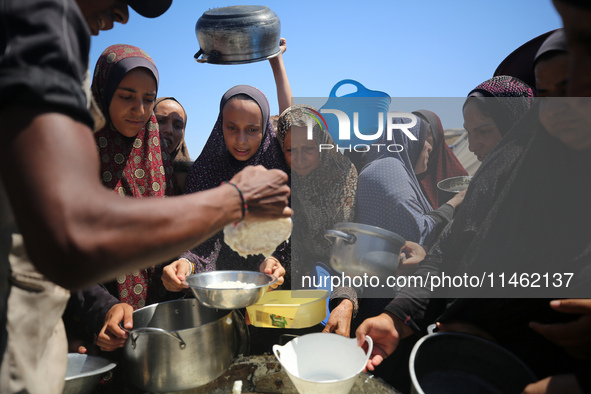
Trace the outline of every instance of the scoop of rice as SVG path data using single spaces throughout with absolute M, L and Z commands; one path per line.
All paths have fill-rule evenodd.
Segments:
M 224 228 L 224 242 L 243 257 L 250 255 L 262 254 L 266 257 L 270 256 L 280 244 L 288 239 L 291 235 L 292 223 L 291 218 L 282 218 L 272 220 L 252 222 L 241 221 L 236 225 L 231 224 Z

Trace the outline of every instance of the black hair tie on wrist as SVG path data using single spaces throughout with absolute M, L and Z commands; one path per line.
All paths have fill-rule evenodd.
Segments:
M 242 207 L 242 217 L 239 222 L 234 223 L 234 225 L 238 225 L 236 224 L 243 220 L 248 212 L 248 206 L 241 190 L 237 185 L 236 183 L 228 181 L 225 181 L 221 183 L 224 184 L 228 184 L 233 186 L 239 193 L 241 200 L 242 204 L 241 209 Z

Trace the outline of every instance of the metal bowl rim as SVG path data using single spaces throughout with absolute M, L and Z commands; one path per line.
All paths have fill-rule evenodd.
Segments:
M 219 320 L 226 319 L 233 311 L 228 309 L 216 308 L 219 310 L 215 313 L 218 313 L 222 316 L 214 320 L 201 324 L 197 326 L 184 328 L 176 330 L 164 330 L 170 333 L 183 333 L 187 331 L 217 323 Z M 159 305 L 163 305 L 167 304 L 169 305 L 190 302 L 194 302 L 198 306 L 204 306 L 200 300 L 196 298 L 180 298 L 182 299 L 171 300 L 153 304 L 148 305 L 142 308 L 137 309 L 133 313 L 144 310 L 155 309 Z M 154 332 L 144 331 L 141 335 L 162 335 L 162 332 Z M 140 327 L 134 327 L 129 331 L 132 333 L 145 327 L 151 327 L 149 326 L 142 326 Z M 212 308 L 205 306 L 207 309 L 211 310 Z M 127 341 L 125 345 L 127 346 Z
M 442 180 L 437 183 L 437 188 L 440 190 L 445 191 L 449 191 L 444 188 L 443 184 L 447 182 L 450 182 L 457 179 L 458 180 L 462 182 L 466 182 L 469 184 L 473 178 L 473 176 L 468 175 L 466 176 L 460 176 L 447 178 Z
M 406 240 L 401 236 L 395 233 L 380 227 L 363 224 L 359 223 L 349 222 L 340 222 L 333 225 L 334 230 L 337 230 L 345 232 L 349 230 L 353 230 L 356 232 L 374 236 L 384 239 L 388 241 L 395 241 L 404 244 L 406 243 Z
M 76 353 L 68 353 L 68 357 L 71 354 L 78 356 L 86 356 L 85 359 L 92 358 L 105 360 L 110 362 L 108 364 L 101 368 L 86 372 L 68 377 L 65 378 L 65 381 L 71 381 L 77 379 L 89 377 L 95 377 L 96 375 L 103 374 L 111 370 L 117 366 L 118 364 L 103 357 L 97 356 L 80 354 Z M 77 357 L 75 358 L 81 358 Z
M 273 58 L 277 56 L 281 53 L 281 49 L 278 49 L 277 51 L 271 54 L 260 57 L 249 59 L 230 61 L 210 61 L 206 59 L 202 58 L 194 58 L 199 63 L 205 64 L 206 63 L 210 64 L 223 65 L 236 65 L 252 63 L 267 60 Z
M 192 276 L 198 275 L 203 276 L 212 276 L 216 274 L 224 273 L 243 274 L 241 273 L 249 274 L 253 274 L 257 276 L 265 276 L 271 280 L 269 283 L 252 287 L 244 288 L 216 288 L 191 284 L 187 281 L 188 287 L 192 288 L 211 291 L 214 290 L 248 290 L 255 289 L 259 290 L 263 288 L 267 287 L 275 283 L 279 279 L 274 275 L 266 274 L 259 272 L 254 271 L 238 270 L 221 270 L 219 271 L 214 271 L 199 273 L 194 274 L 187 277 L 187 279 Z
M 535 376 L 529 367 L 516 355 L 505 348 L 493 342 L 481 337 L 464 333 L 456 332 L 438 332 L 423 336 L 413 347 L 409 359 L 409 370 L 412 385 L 420 387 L 418 377 L 415 370 L 416 359 L 417 359 L 420 348 L 424 343 L 438 341 L 446 337 L 467 340 L 481 343 L 494 349 L 522 367 L 523 367 L 524 371 L 529 372 L 531 379 L 535 378 Z

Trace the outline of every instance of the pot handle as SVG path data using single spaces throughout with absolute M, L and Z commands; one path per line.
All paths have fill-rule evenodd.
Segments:
M 168 335 L 180 342 L 179 347 L 183 350 L 186 346 L 186 344 L 179 334 L 178 332 L 174 331 L 170 332 L 160 328 L 152 327 L 140 327 L 140 328 L 129 330 L 122 328 L 130 334 L 130 338 L 132 342 L 132 347 L 135 348 L 137 339 L 140 333 L 159 333 Z
M 203 54 L 203 50 L 202 49 L 198 49 L 200 50 L 194 55 L 194 58 L 197 62 L 202 63 L 206 63 L 207 61 L 207 57 L 205 54 L 200 60 L 199 57 Z
M 210 58 L 213 62 L 216 62 L 214 61 L 222 55 L 217 51 L 213 49 L 210 54 L 206 55 L 204 54 L 202 49 L 200 49 L 194 56 L 195 60 L 200 63 L 206 63 L 210 62 Z M 203 55 L 203 58 L 199 58 L 200 55 Z
M 281 346 L 282 345 L 273 345 L 272 349 L 275 356 L 280 363 L 281 363 L 281 354 L 280 350 L 284 348 L 285 345 Z
M 250 334 L 244 317 L 239 310 L 233 310 L 232 312 L 235 328 L 234 333 L 237 344 L 234 356 L 236 357 L 241 354 L 245 356 L 248 356 L 250 352 Z
M 366 354 L 365 362 L 364 365 L 367 365 L 367 363 L 371 355 L 373 348 L 373 341 L 371 337 L 367 335 L 365 336 L 365 340 L 368 344 L 368 348 Z M 355 338 L 352 338 L 350 339 L 356 343 L 357 339 Z
M 332 243 L 333 242 L 332 238 L 341 238 L 345 241 L 344 242 L 348 244 L 352 244 L 356 242 L 356 236 L 351 234 L 336 230 L 326 230 L 325 237 L 328 240 Z
M 437 326 L 434 322 L 433 324 L 430 324 L 427 328 L 428 335 L 432 335 L 436 332 L 437 328 Z

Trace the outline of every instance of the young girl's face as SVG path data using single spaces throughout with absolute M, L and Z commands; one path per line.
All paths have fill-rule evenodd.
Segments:
M 112 98 L 109 109 L 109 114 L 114 127 L 122 134 L 127 137 L 135 137 L 150 118 L 156 97 L 157 91 L 156 82 L 151 72 L 143 68 L 136 68 L 127 73 L 118 86 Z
M 258 149 L 261 143 L 263 135 L 262 113 L 257 103 L 251 100 L 234 99 L 230 99 L 225 105 L 222 111 L 223 122 L 222 124 L 223 134 L 226 146 L 233 157 L 240 161 L 246 161 L 252 157 Z

